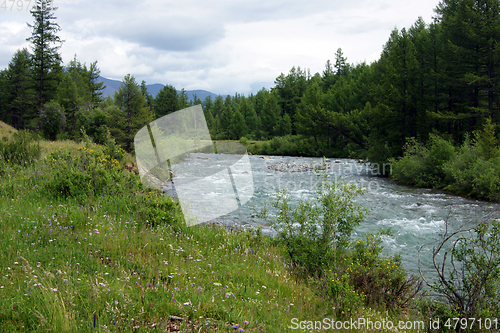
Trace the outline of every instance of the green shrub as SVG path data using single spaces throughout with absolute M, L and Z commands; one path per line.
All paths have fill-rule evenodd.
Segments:
M 248 145 L 248 139 L 246 137 L 242 137 L 239 139 L 239 143 L 245 146 L 246 148 Z
M 455 152 L 453 145 L 448 141 L 434 134 L 430 134 L 430 138 L 426 146 L 418 142 L 414 139 L 408 139 L 404 149 L 404 156 L 397 160 L 392 159 L 393 167 L 392 177 L 396 181 L 403 184 L 409 184 L 421 187 L 441 187 L 445 185 L 446 173 L 446 164 L 453 160 Z
M 140 188 L 140 182 L 137 176 L 124 172 L 117 159 L 105 154 L 109 147 L 95 146 L 90 148 L 86 147 L 82 147 L 76 152 L 60 149 L 48 155 L 47 162 L 49 169 L 60 171 L 56 173 L 52 173 L 46 181 L 45 186 L 49 193 L 56 197 L 90 197 L 115 193 L 126 192 L 130 190 L 135 190 Z
M 357 292 L 365 297 L 365 304 L 369 305 L 373 307 L 378 307 L 392 312 L 400 310 L 414 304 L 414 300 L 421 288 L 421 284 L 416 277 L 408 277 L 402 266 L 401 258 L 398 254 L 386 257 L 382 256 L 383 247 L 381 245 L 382 241 L 381 234 L 392 236 L 391 231 L 374 234 L 367 234 L 364 238 L 353 242 L 348 258 L 346 261 L 348 266 L 345 270 L 349 275 L 349 279 L 350 283 Z
M 142 202 L 139 202 L 140 205 L 138 210 L 138 214 L 141 220 L 145 222 L 152 227 L 156 227 L 160 225 L 169 225 L 175 228 L 175 231 L 183 230 L 185 223 L 183 223 L 183 215 L 181 212 L 178 202 L 173 200 L 170 196 L 163 195 L 162 192 L 153 190 L 144 195 Z
M 423 312 L 438 317 L 451 314 L 458 318 L 498 318 L 500 314 L 500 223 L 497 219 L 492 221 L 487 219 L 481 222 L 473 228 L 467 229 L 460 228 L 450 232 L 447 224 L 445 231 L 437 245 L 433 247 L 434 272 L 438 275 L 434 282 L 424 281 L 440 298 L 437 306 L 430 306 L 424 303 Z M 442 258 L 442 263 L 437 263 L 438 257 Z
M 354 198 L 365 192 L 360 188 L 351 184 L 349 185 L 340 181 L 331 182 L 326 172 L 318 173 L 320 180 L 317 188 L 315 202 L 308 200 L 300 200 L 296 208 L 291 206 L 287 191 L 279 191 L 276 199 L 273 203 L 273 207 L 277 210 L 277 216 L 270 224 L 278 233 L 278 240 L 285 245 L 294 266 L 302 273 L 306 275 L 321 276 L 325 267 L 338 260 L 347 249 L 352 231 L 358 225 L 364 220 L 367 210 L 354 203 Z
M 43 108 L 40 112 L 40 118 L 42 130 L 45 137 L 53 141 L 56 140 L 57 135 L 62 132 L 66 125 L 66 118 L 64 114 L 64 109 L 56 102 L 49 102 L 44 104 Z
M 33 136 L 32 134 L 26 131 L 19 131 L 13 135 L 10 139 L 5 138 L 0 141 L 0 168 L 2 164 L 7 165 L 14 165 L 25 166 L 31 164 L 41 156 L 41 149 L 39 144 Z

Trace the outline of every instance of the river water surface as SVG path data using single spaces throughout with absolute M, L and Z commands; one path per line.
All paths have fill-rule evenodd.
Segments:
M 400 252 L 405 269 L 413 274 L 418 275 L 418 262 L 417 251 L 420 245 L 430 244 L 423 248 L 421 254 L 423 272 L 430 274 L 432 246 L 439 240 L 447 220 L 458 226 L 464 223 L 470 224 L 500 209 L 500 204 L 460 197 L 436 190 L 415 188 L 393 184 L 389 179 L 373 176 L 369 166 L 350 159 L 328 159 L 327 164 L 330 180 L 339 179 L 362 186 L 369 192 L 355 199 L 358 204 L 369 209 L 369 213 L 365 221 L 355 229 L 353 237 L 360 237 L 369 232 L 375 232 L 380 229 L 392 228 L 395 237 L 384 236 L 384 253 L 390 255 Z M 252 169 L 254 185 L 254 195 L 252 199 L 237 210 L 225 216 L 218 218 L 218 222 L 230 227 L 247 228 L 261 227 L 266 234 L 274 234 L 267 221 L 253 217 L 255 210 L 259 211 L 265 204 L 269 208 L 274 195 L 278 189 L 288 189 L 293 204 L 300 199 L 310 199 L 314 197 L 318 179 L 314 171 L 290 172 L 290 170 L 310 170 L 305 166 L 319 165 L 323 159 L 314 158 L 269 156 L 265 159 L 261 156 L 249 156 Z M 194 155 L 186 161 L 194 166 L 198 163 Z

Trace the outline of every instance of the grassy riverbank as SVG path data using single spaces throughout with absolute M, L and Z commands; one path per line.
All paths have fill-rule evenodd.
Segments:
M 316 321 L 326 318 L 343 320 L 365 318 L 375 321 L 391 319 L 395 322 L 423 318 L 410 307 L 386 309 L 380 306 L 369 309 L 367 297 L 360 291 L 371 286 L 385 289 L 384 279 L 404 281 L 400 263 L 380 257 L 373 244 L 359 242 L 355 245 L 358 257 L 346 256 L 350 261 L 337 272 L 332 272 L 316 282 L 294 274 L 287 249 L 257 231 L 230 231 L 212 224 L 186 228 L 177 203 L 158 192 L 143 189 L 137 175 L 124 170 L 123 165 L 133 158 L 112 145 L 104 146 L 66 142 L 42 142 L 40 158 L 22 166 L 3 162 L 0 173 L 0 242 L 2 249 L 0 256 L 0 332 L 36 331 L 103 332 L 141 332 L 156 331 L 207 332 L 211 331 L 280 332 L 291 331 L 292 319 Z M 352 278 L 360 278 L 358 290 L 350 285 Z M 363 266 L 365 260 L 373 266 Z

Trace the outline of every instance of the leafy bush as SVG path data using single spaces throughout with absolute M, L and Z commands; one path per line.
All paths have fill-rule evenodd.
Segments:
M 9 165 L 16 165 L 25 166 L 31 164 L 40 157 L 41 151 L 40 145 L 33 136 L 32 134 L 26 131 L 19 131 L 13 135 L 10 139 L 5 138 L 0 141 L 0 164 Z
M 186 223 L 179 222 L 183 220 L 183 215 L 181 212 L 180 207 L 178 202 L 173 200 L 170 196 L 165 195 L 159 191 L 152 190 L 145 195 L 143 201 L 139 203 L 140 207 L 138 210 L 138 214 L 141 220 L 153 227 L 161 225 L 169 225 L 175 228 L 174 230 L 178 231 L 182 230 Z
M 295 208 L 291 206 L 289 195 L 286 191 L 279 191 L 273 205 L 277 212 L 276 217 L 270 224 L 278 232 L 277 241 L 285 246 L 296 274 L 303 277 L 313 277 L 313 282 L 322 295 L 334 302 L 336 315 L 340 318 L 349 316 L 363 304 L 394 312 L 414 304 L 414 299 L 421 289 L 421 283 L 414 277 L 407 277 L 402 265 L 400 256 L 386 257 L 382 256 L 381 235 L 391 235 L 390 232 L 366 235 L 365 239 L 351 241 L 351 235 L 354 228 L 364 220 L 367 210 L 354 203 L 355 196 L 365 193 L 361 188 L 338 181 L 330 183 L 326 171 L 318 172 L 321 181 L 314 201 L 300 200 Z
M 45 185 L 47 190 L 53 195 L 57 197 L 89 197 L 129 191 L 141 188 L 138 177 L 123 172 L 118 160 L 106 154 L 107 147 L 96 146 L 89 148 L 87 146 L 79 148 L 77 152 L 60 149 L 48 155 L 47 160 L 49 168 L 60 170 L 60 172 L 51 174 Z
M 248 145 L 248 139 L 246 137 L 242 137 L 239 139 L 239 143 L 245 146 L 246 148 Z
M 305 138 L 301 136 L 286 135 L 282 137 L 275 137 L 271 140 L 262 144 L 256 144 L 250 152 L 255 155 L 271 155 L 294 156 L 317 156 L 318 150 L 313 138 Z
M 418 142 L 414 139 L 409 139 L 405 146 L 404 152 L 404 156 L 397 160 L 392 159 L 393 167 L 393 179 L 402 184 L 410 184 L 421 187 L 440 187 L 444 185 L 445 178 L 446 174 L 444 165 L 454 158 L 455 149 L 450 142 L 434 134 L 430 134 L 430 138 L 426 146 Z
M 56 140 L 56 136 L 61 132 L 62 132 L 66 125 L 66 118 L 64 114 L 64 109 L 56 102 L 47 102 L 44 106 L 40 113 L 40 118 L 42 130 L 45 137 L 53 141 Z
M 286 191 L 279 191 L 277 198 L 273 203 L 273 207 L 278 210 L 277 217 L 271 222 L 271 226 L 278 232 L 278 240 L 285 245 L 295 268 L 302 270 L 305 275 L 314 275 L 319 276 L 323 274 L 323 268 L 331 262 L 335 262 L 346 249 L 353 229 L 364 220 L 367 210 L 355 204 L 353 199 L 358 195 L 364 193 L 362 189 L 352 184 L 348 185 L 339 180 L 335 182 L 329 181 L 327 173 L 323 172 L 318 176 L 322 179 L 316 191 L 316 203 L 309 200 L 300 200 L 297 207 L 293 208 L 289 202 L 289 197 Z
M 365 303 L 372 306 L 378 307 L 382 307 L 388 310 L 393 311 L 407 307 L 412 304 L 415 297 L 421 289 L 422 283 L 415 277 L 407 277 L 406 273 L 402 266 L 401 258 L 398 254 L 385 257 L 381 255 L 383 250 L 381 235 L 393 236 L 390 231 L 374 234 L 367 234 L 364 239 L 357 240 L 353 243 L 349 257 L 345 262 L 351 262 L 345 270 L 350 276 L 350 283 L 356 291 L 365 297 Z
M 500 316 L 500 221 L 496 220 L 490 221 L 486 219 L 473 228 L 465 229 L 461 228 L 450 232 L 447 225 L 438 245 L 433 248 L 433 257 L 434 269 L 438 277 L 435 282 L 429 282 L 422 276 L 427 285 L 446 301 L 435 307 L 426 307 L 423 311 L 433 315 L 454 314 L 455 317 L 470 318 L 494 318 Z M 438 264 L 437 258 L 443 250 L 442 263 Z
M 488 120 L 483 130 L 474 132 L 473 140 L 466 136 L 462 145 L 456 148 L 448 141 L 435 135 L 431 134 L 430 139 L 426 146 L 411 139 L 405 147 L 404 156 L 397 160 L 392 159 L 393 167 L 392 177 L 396 182 L 424 187 L 442 188 L 463 195 L 472 196 L 489 200 L 500 200 L 500 151 L 495 133 L 495 126 Z

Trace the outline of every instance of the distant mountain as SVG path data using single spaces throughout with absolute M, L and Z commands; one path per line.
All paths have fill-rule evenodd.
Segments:
M 106 87 L 103 91 L 103 97 L 111 96 L 112 97 L 114 96 L 114 92 L 118 90 L 122 82 L 122 81 L 115 80 L 109 79 L 99 76 L 98 82 L 103 82 Z M 189 101 L 193 100 L 195 94 L 202 102 L 206 97 L 210 95 L 214 99 L 219 95 L 217 94 L 203 90 L 190 90 L 186 91 Z M 165 85 L 162 84 L 156 83 L 154 84 L 146 85 L 148 91 L 154 98 L 158 93 Z M 180 92 L 178 89 L 177 91 L 179 94 Z

